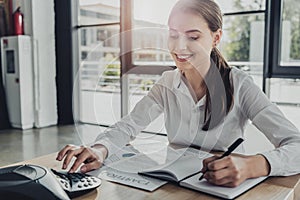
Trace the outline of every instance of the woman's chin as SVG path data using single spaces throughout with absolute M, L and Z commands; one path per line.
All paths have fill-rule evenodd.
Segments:
M 188 62 L 184 63 L 177 63 L 176 61 L 176 65 L 179 70 L 184 71 L 195 70 L 195 68 L 192 64 Z

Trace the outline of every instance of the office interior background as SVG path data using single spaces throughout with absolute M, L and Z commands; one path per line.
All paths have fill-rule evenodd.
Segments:
M 3 150 L 0 156 L 0 166 L 58 151 L 65 145 L 71 143 L 79 145 L 91 143 L 98 134 L 130 112 L 134 106 L 152 87 L 164 71 L 174 69 L 175 65 L 167 50 L 167 21 L 169 12 L 177 0 L 64 0 L 0 0 L 1 9 L 1 37 L 12 37 L 11 16 L 7 9 L 10 2 L 12 13 L 19 5 L 24 15 L 24 32 L 30 39 L 30 66 L 19 66 L 32 71 L 32 85 L 26 88 L 25 96 L 18 91 L 11 91 L 7 81 L 12 72 L 6 69 L 6 63 L 1 62 L 0 95 L 0 143 Z M 300 0 L 217 0 L 224 14 L 223 37 L 219 48 L 231 66 L 239 68 L 252 76 L 255 82 L 280 109 L 291 122 L 300 129 Z M 249 122 L 246 129 L 246 150 L 249 154 L 274 148 L 267 138 Z M 29 117 L 26 113 L 22 113 L 15 98 L 26 99 L 29 95 L 33 95 L 26 107 L 32 107 L 31 122 L 32 127 L 22 129 L 14 127 L 12 123 L 12 115 Z M 164 128 L 163 114 L 146 128 L 145 133 L 159 135 L 164 138 L 167 133 Z M 5 50 L 2 42 L 2 62 Z M 26 50 L 22 49 L 18 56 L 22 56 Z M 20 79 L 19 85 L 26 84 Z

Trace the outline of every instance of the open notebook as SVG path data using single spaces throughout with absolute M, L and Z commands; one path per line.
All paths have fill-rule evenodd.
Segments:
M 232 199 L 240 195 L 256 185 L 266 179 L 266 177 L 262 177 L 253 179 L 249 179 L 247 180 L 239 186 L 234 188 L 230 188 L 226 187 L 216 186 L 209 183 L 204 179 L 200 181 L 198 180 L 201 175 L 200 171 L 202 167 L 202 159 L 195 156 L 189 155 L 183 155 L 174 161 L 166 164 L 153 167 L 146 170 L 140 171 L 139 174 L 153 177 L 178 183 L 180 186 L 185 187 L 220 197 L 228 199 Z

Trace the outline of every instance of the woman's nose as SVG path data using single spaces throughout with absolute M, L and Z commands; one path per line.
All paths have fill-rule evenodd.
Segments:
M 176 44 L 176 45 L 175 49 L 178 50 L 186 50 L 187 48 L 187 42 L 185 37 L 184 36 L 180 36 L 177 41 Z

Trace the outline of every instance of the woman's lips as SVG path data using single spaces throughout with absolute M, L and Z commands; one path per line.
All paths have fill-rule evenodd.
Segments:
M 194 55 L 192 54 L 175 54 L 177 61 L 182 62 L 186 62 Z

